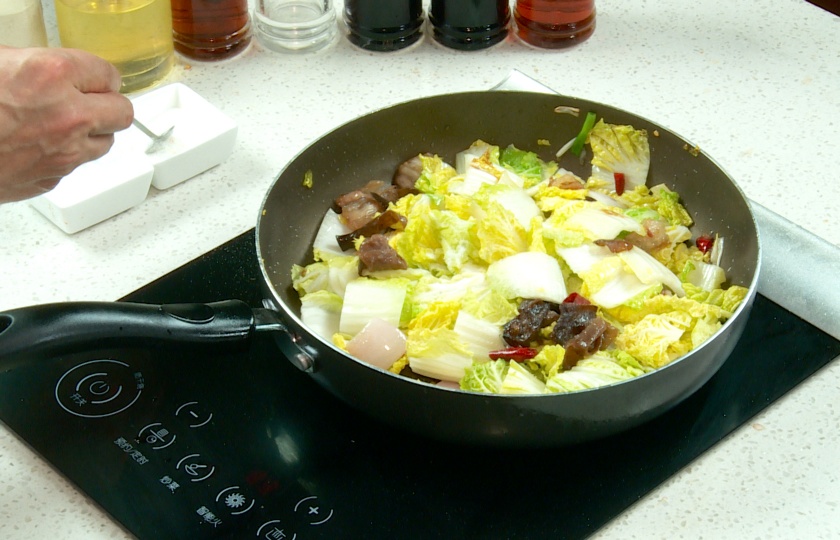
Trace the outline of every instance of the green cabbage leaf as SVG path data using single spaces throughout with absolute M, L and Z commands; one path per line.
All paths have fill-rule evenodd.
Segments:
M 520 177 L 524 179 L 524 188 L 530 188 L 538 184 L 557 170 L 557 164 L 553 162 L 544 162 L 536 153 L 519 149 L 512 145 L 510 145 L 501 151 L 499 158 L 500 164 L 504 167 L 514 172 Z
M 491 393 L 495 394 L 500 392 L 508 370 L 508 361 L 500 359 L 493 361 L 480 361 L 475 362 L 469 367 L 465 369 L 465 375 L 460 381 L 460 388 L 467 391 L 485 393 Z

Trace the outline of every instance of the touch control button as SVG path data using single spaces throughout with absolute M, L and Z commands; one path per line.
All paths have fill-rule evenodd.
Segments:
M 317 501 L 317 496 L 310 496 L 300 500 L 295 506 L 294 509 L 295 513 L 306 515 L 306 518 L 310 525 L 320 525 L 325 523 L 333 517 L 333 510 L 329 509 L 326 511 L 321 508 Z
M 252 509 L 255 503 L 254 499 L 244 494 L 239 486 L 231 486 L 220 491 L 216 497 L 215 501 L 223 508 L 227 510 L 232 515 L 240 515 L 245 513 Z
M 297 538 L 294 532 L 290 537 L 283 527 L 281 520 L 272 520 L 262 524 L 258 529 L 256 536 L 268 540 L 294 540 Z
M 215 466 L 209 465 L 199 459 L 201 455 L 196 453 L 188 455 L 181 459 L 176 465 L 176 469 L 184 471 L 190 478 L 190 482 L 198 482 L 203 481 L 210 477 L 215 471 Z
M 160 450 L 169 446 L 174 443 L 177 437 L 175 434 L 170 433 L 168 429 L 164 428 L 161 423 L 157 422 L 148 425 L 141 429 L 138 435 L 139 439 L 149 444 L 153 450 Z
M 68 370 L 59 378 L 55 388 L 55 397 L 60 407 L 72 415 L 87 418 L 99 418 L 115 415 L 125 410 L 138 400 L 145 385 L 142 373 L 133 371 L 127 362 L 109 359 L 99 359 L 82 363 Z
M 186 419 L 190 428 L 196 428 L 204 426 L 212 420 L 214 414 L 203 411 L 196 400 L 182 404 L 176 411 L 174 416 L 179 417 L 187 418 Z

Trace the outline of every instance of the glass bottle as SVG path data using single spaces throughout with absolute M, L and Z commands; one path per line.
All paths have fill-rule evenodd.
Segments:
M 232 57 L 246 50 L 251 40 L 251 26 L 248 5 L 248 0 L 171 0 L 173 37 L 175 50 L 187 58 L 199 60 L 219 60 Z
M 0 45 L 16 47 L 47 47 L 47 39 L 41 4 L 40 0 L 1 0 L 0 5 Z
M 270 50 L 284 52 L 313 52 L 327 47 L 333 43 L 337 34 L 336 27 L 336 13 L 332 0 L 255 0 L 254 13 L 255 33 L 261 44 Z
M 590 37 L 594 31 L 596 14 L 594 0 L 516 0 L 514 7 L 514 17 L 518 37 L 525 43 L 542 48 L 562 48 L 571 46 L 584 41 Z
M 504 40 L 508 33 L 508 25 L 510 18 L 510 6 L 508 0 L 432 0 L 429 19 L 433 27 L 433 35 L 435 40 L 448 47 L 460 50 L 475 50 L 487 48 Z
M 123 77 L 121 92 L 128 93 L 149 87 L 163 79 L 171 70 L 174 65 L 174 50 L 172 34 L 172 20 L 170 0 L 54 0 L 61 46 L 82 49 L 99 56 L 115 65 Z
M 344 16 L 349 32 L 348 39 L 355 45 L 363 49 L 386 52 L 402 49 L 416 43 L 422 37 L 423 9 L 422 0 L 388 0 L 384 2 L 380 0 L 345 0 Z

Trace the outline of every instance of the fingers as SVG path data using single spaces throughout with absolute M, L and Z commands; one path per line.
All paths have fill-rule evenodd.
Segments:
M 113 133 L 128 128 L 133 118 L 133 107 L 131 101 L 120 93 L 121 79 L 119 72 L 113 65 L 94 55 L 78 49 L 59 49 L 64 61 L 62 66 L 66 80 L 79 91 L 80 99 L 74 105 L 76 118 L 85 119 L 90 128 L 88 133 L 93 136 Z
M 86 161 L 90 161 L 101 157 L 108 153 L 115 142 L 115 138 L 113 134 L 103 134 L 101 135 L 93 135 L 89 137 L 89 144 L 88 149 L 89 155 Z
M 85 143 L 72 152 L 47 159 L 40 159 L 30 162 L 26 168 L 30 171 L 32 180 L 3 185 L 0 181 L 0 203 L 23 200 L 43 194 L 53 189 L 61 179 L 74 171 L 79 165 L 102 157 L 109 151 L 114 142 L 114 135 L 90 136 Z
M 41 194 L 50 191 L 55 188 L 60 181 L 62 177 L 55 177 L 51 178 L 46 178 L 34 183 L 32 190 L 37 194 Z
M 0 49 L 0 125 L 0 202 L 27 198 L 53 188 L 59 179 L 76 169 L 80 164 L 100 158 L 108 152 L 114 143 L 114 133 L 128 127 L 133 117 L 133 106 L 130 100 L 119 93 L 120 75 L 113 65 L 87 52 L 69 49 Z
M 121 85 L 121 77 L 119 71 L 111 64 L 101 58 L 82 50 L 74 49 L 61 49 L 74 67 L 71 77 L 76 88 L 83 93 L 98 93 L 119 92 Z
M 82 50 L 74 49 L 58 49 L 57 52 L 62 55 L 63 61 L 62 66 L 66 80 L 82 94 L 82 101 L 78 104 L 80 116 L 88 118 L 91 126 L 90 135 L 110 134 L 127 128 L 133 118 L 133 107 L 129 99 L 119 93 L 121 78 L 119 71 L 111 64 L 101 58 Z
M 91 123 L 90 136 L 109 135 L 125 129 L 130 126 L 134 115 L 133 104 L 128 98 L 118 93 L 93 93 L 85 94 L 83 98 Z
M 16 158 L 20 161 L 17 165 L 19 169 L 29 171 L 30 182 L 35 182 L 45 178 L 59 178 L 69 174 L 82 164 L 100 158 L 109 152 L 114 142 L 114 135 L 100 135 L 82 138 L 73 144 L 54 149 L 34 148 L 22 149 Z
M 0 203 L 20 201 L 34 197 L 50 191 L 57 185 L 61 177 L 42 179 L 36 182 L 21 184 L 14 184 L 8 185 L 0 184 Z
M 115 139 L 114 134 L 102 134 L 88 137 L 72 149 L 67 149 L 66 153 L 59 154 L 52 156 L 52 159 L 47 159 L 42 161 L 43 168 L 41 177 L 67 176 L 81 164 L 98 159 L 108 153 L 114 143 Z

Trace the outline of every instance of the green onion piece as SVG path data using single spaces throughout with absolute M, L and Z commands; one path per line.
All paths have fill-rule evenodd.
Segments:
M 583 125 L 570 150 L 574 155 L 579 156 L 582 151 L 588 135 L 595 123 L 596 115 L 594 112 L 588 112 L 584 121 Z

